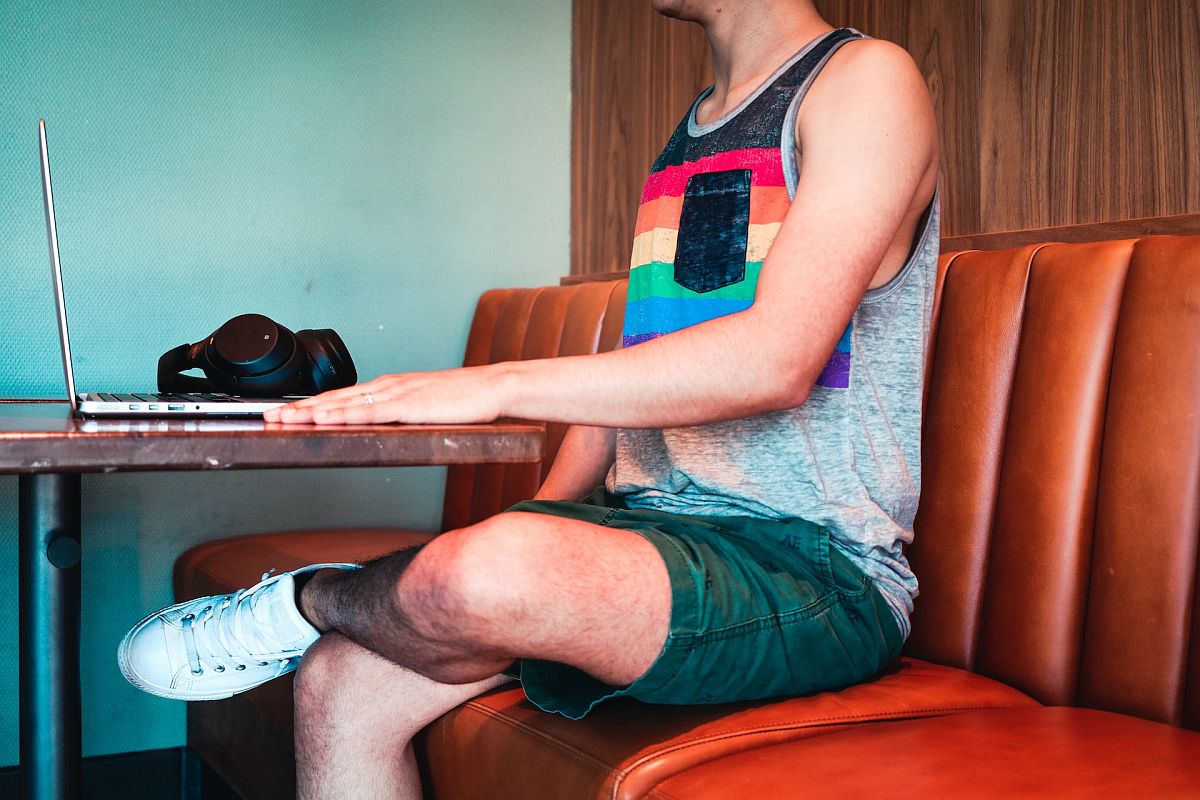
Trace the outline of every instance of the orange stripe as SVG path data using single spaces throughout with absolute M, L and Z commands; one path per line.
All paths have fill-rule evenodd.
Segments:
M 750 224 L 755 225 L 768 224 L 782 221 L 790 205 L 786 187 L 764 186 L 752 186 L 750 194 Z M 662 196 L 644 203 L 639 209 L 634 232 L 635 237 L 655 228 L 678 228 L 683 198 L 679 196 Z
M 786 187 L 761 186 L 752 188 L 750 195 L 750 225 L 760 225 L 782 222 L 790 206 L 790 202 Z
M 682 196 L 663 196 L 645 203 L 639 208 L 634 233 L 635 237 L 655 228 L 678 228 L 682 204 Z

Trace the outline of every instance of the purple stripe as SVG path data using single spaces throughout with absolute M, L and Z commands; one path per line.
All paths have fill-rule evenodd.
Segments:
M 623 347 L 630 347 L 659 337 L 665 334 L 659 332 L 651 332 L 632 335 L 623 335 Z
M 838 388 L 842 389 L 849 388 L 850 382 L 850 368 L 851 354 L 839 351 L 834 352 L 817 380 L 815 385 L 831 388 Z

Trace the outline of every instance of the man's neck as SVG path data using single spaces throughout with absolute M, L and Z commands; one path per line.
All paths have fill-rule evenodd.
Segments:
M 697 20 L 704 27 L 712 57 L 714 81 L 714 89 L 706 104 L 711 115 L 722 114 L 739 103 L 804 43 L 833 29 L 809 3 L 802 0 L 743 0 L 714 10 L 706 19 Z

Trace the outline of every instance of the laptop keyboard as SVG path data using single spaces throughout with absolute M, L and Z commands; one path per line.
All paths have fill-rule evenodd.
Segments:
M 209 393 L 197 394 L 161 393 L 106 393 L 98 392 L 93 394 L 101 401 L 119 403 L 165 402 L 186 403 L 243 403 L 242 399 L 223 394 L 213 394 Z

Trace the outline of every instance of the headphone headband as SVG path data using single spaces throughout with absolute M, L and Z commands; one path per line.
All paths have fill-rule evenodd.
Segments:
M 166 351 L 159 359 L 157 370 L 157 384 L 160 392 L 206 393 L 215 391 L 211 380 L 178 374 L 197 365 L 189 362 L 189 353 L 196 345 L 184 344 Z

